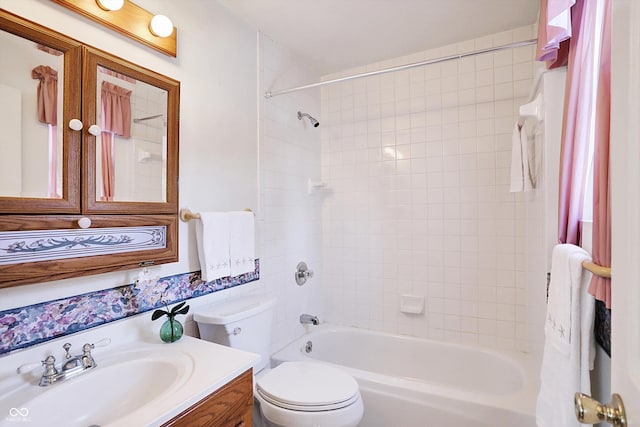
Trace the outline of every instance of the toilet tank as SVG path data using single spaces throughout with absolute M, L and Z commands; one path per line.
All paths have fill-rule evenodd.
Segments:
M 200 307 L 194 310 L 193 317 L 198 324 L 201 339 L 242 350 L 260 354 L 261 358 L 253 367 L 255 374 L 268 365 L 270 358 L 271 326 L 276 299 L 268 296 L 252 295 L 246 295 L 236 297 Z

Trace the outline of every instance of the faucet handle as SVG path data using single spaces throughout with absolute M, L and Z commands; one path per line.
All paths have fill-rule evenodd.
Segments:
M 50 355 L 44 360 L 37 362 L 27 363 L 19 366 L 16 370 L 17 374 L 22 374 L 29 373 L 42 366 L 46 367 L 45 368 L 45 372 L 48 370 L 55 371 L 55 356 Z
M 82 350 L 85 355 L 91 352 L 91 350 L 95 348 L 104 347 L 108 346 L 111 342 L 110 338 L 104 338 L 92 344 L 88 343 L 85 343 L 82 348 Z
M 104 338 L 92 344 L 91 345 L 92 350 L 94 348 L 105 347 L 111 344 L 111 339 L 109 338 Z
M 312 270 L 309 270 L 307 264 L 304 262 L 299 262 L 296 268 L 295 276 L 295 280 L 298 285 L 301 286 L 305 284 L 308 278 L 312 278 L 314 274 Z
M 108 338 L 104 338 L 92 344 L 87 343 L 83 345 L 82 349 L 83 353 L 81 360 L 84 368 L 87 369 L 95 367 L 97 365 L 91 353 L 92 349 L 99 347 L 104 347 L 110 344 L 111 340 Z
M 22 374 L 29 373 L 42 366 L 43 366 L 44 362 L 45 361 L 39 361 L 41 362 L 36 362 L 28 363 L 21 365 L 16 369 L 17 374 Z
M 45 371 L 43 375 L 43 377 L 55 375 L 59 373 L 55 367 L 55 357 L 51 355 L 50 355 L 41 362 L 44 367 L 45 367 Z

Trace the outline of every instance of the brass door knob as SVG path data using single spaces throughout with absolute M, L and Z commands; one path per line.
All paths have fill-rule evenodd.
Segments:
M 611 403 L 604 405 L 598 401 L 587 395 L 582 393 L 576 393 L 574 398 L 576 419 L 580 422 L 586 424 L 592 424 L 604 421 L 609 423 L 615 427 L 626 427 L 627 425 L 625 410 L 622 399 L 618 394 L 614 393 L 611 398 Z

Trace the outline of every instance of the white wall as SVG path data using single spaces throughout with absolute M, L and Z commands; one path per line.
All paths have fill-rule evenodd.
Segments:
M 329 319 L 339 323 L 409 335 L 513 349 L 526 350 L 525 197 L 508 193 L 511 137 L 519 105 L 526 99 L 533 79 L 533 47 L 529 46 L 328 86 L 322 89 L 322 178 L 329 183 L 331 190 L 323 205 L 324 281 Z M 325 79 L 531 39 L 535 35 L 533 26 L 518 29 L 375 64 L 329 76 Z M 410 315 L 399 312 L 399 298 L 403 293 L 425 296 L 425 314 Z
M 532 366 L 538 368 L 541 362 L 544 339 L 543 327 L 546 313 L 546 290 L 547 274 L 551 268 L 551 256 L 553 248 L 558 242 L 557 234 L 558 190 L 560 152 L 566 68 L 547 71 L 542 75 L 538 91 L 543 97 L 544 121 L 538 124 L 536 131 L 537 156 L 540 170 L 537 189 L 526 194 L 526 242 L 526 266 L 527 288 L 528 311 L 527 333 L 530 344 Z
M 111 52 L 123 58 L 181 81 L 180 124 L 180 206 L 196 211 L 257 209 L 257 108 L 256 91 L 257 43 L 254 29 L 232 16 L 216 2 L 189 0 L 178 2 L 167 0 L 137 0 L 137 4 L 155 13 L 162 13 L 170 16 L 178 30 L 178 57 L 173 59 L 116 33 L 54 3 L 35 0 L 0 0 L 0 7 L 101 49 Z M 26 305 L 96 290 L 132 283 L 138 271 L 130 270 L 60 281 L 9 288 L 0 290 L 0 310 Z M 193 224 L 180 223 L 179 232 L 179 262 L 151 268 L 152 274 L 163 276 L 199 270 Z M 212 295 L 198 300 L 221 298 L 235 291 L 231 290 Z
M 321 292 L 325 284 L 321 260 L 321 221 L 320 212 L 321 196 L 307 194 L 307 179 L 319 180 L 320 174 L 321 130 L 324 125 L 320 116 L 320 90 L 304 91 L 267 99 L 263 95 L 266 91 L 283 89 L 319 81 L 319 75 L 274 41 L 260 33 L 259 86 L 259 134 L 261 279 L 266 292 L 277 297 L 277 302 L 272 351 L 277 350 L 304 333 L 304 328 L 299 322 L 299 314 L 307 313 L 322 317 L 323 311 Z M 294 271 L 299 261 L 304 261 L 317 274 L 301 287 L 294 281 Z M 298 120 L 297 111 L 307 112 L 321 121 L 320 128 L 313 128 L 306 119 Z

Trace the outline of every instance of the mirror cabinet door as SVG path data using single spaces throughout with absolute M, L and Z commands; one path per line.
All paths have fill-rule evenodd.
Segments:
M 79 173 L 80 167 L 80 146 L 81 130 L 72 130 L 68 123 L 73 119 L 80 119 L 80 73 L 75 71 L 81 68 L 81 44 L 54 32 L 0 10 L 0 126 L 3 130 L 0 140 L 0 213 L 80 213 Z
M 127 62 L 121 59 L 85 46 L 83 57 L 83 119 L 90 125 L 95 124 L 94 131 L 84 137 L 83 145 L 83 212 L 88 213 L 129 213 L 144 214 L 177 212 L 178 103 L 179 91 L 179 82 Z
M 179 82 L 78 42 L 54 31 L 0 9 L 0 178 L 0 288 L 178 261 L 178 140 Z M 89 228 L 83 228 L 78 220 L 87 215 L 91 221 Z

